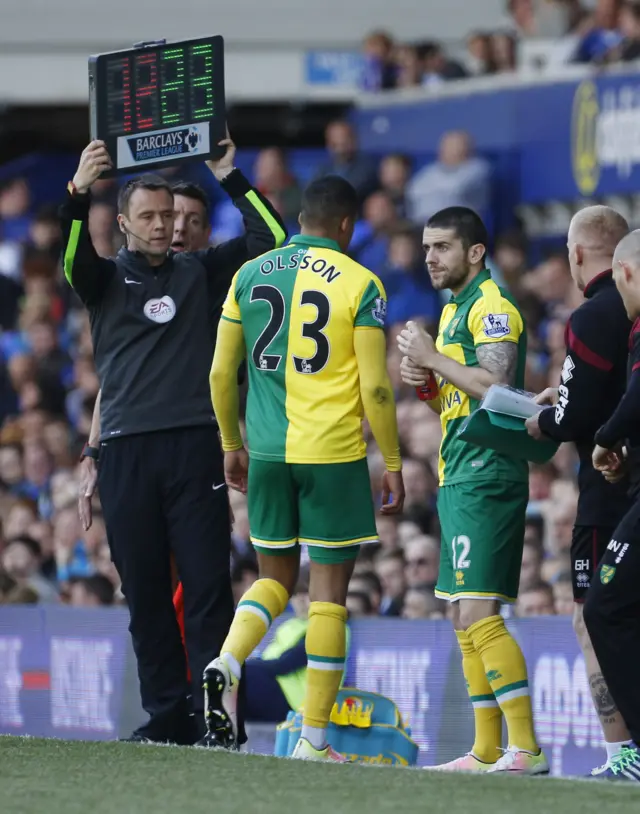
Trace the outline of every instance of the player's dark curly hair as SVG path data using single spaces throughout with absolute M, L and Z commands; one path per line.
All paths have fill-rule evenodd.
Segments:
M 117 202 L 118 212 L 128 216 L 129 205 L 131 197 L 137 189 L 144 189 L 153 191 L 160 190 L 166 190 L 173 200 L 174 193 L 171 184 L 159 175 L 151 174 L 144 174 L 139 176 L 131 178 L 119 189 Z
M 467 207 L 453 206 L 439 211 L 430 218 L 426 224 L 427 228 L 452 230 L 461 241 L 465 250 L 474 245 L 480 244 L 487 247 L 489 238 L 487 230 L 482 220 L 476 212 Z
M 356 219 L 358 211 L 358 203 L 357 194 L 353 186 L 340 176 L 329 175 L 311 182 L 303 192 L 301 211 L 301 218 L 305 225 L 318 227 L 336 223 L 348 218 Z

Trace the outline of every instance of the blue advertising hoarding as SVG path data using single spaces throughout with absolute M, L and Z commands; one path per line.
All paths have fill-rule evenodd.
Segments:
M 627 70 L 623 73 L 606 74 L 584 73 L 581 77 L 527 84 L 523 79 L 503 80 L 492 89 L 486 80 L 478 86 L 469 80 L 467 90 L 461 85 L 448 95 L 446 89 L 436 96 L 391 104 L 371 103 L 355 112 L 362 147 L 377 153 L 402 150 L 419 157 L 434 158 L 441 135 L 449 130 L 464 130 L 472 135 L 478 151 L 495 161 L 499 183 L 508 185 L 518 202 L 532 204 L 616 195 L 628 195 L 640 192 L 640 72 Z M 505 157 L 512 157 L 507 168 Z
M 0 734 L 24 735 L 91 740 L 110 740 L 127 735 L 144 720 L 138 695 L 133 656 L 128 635 L 128 614 L 122 609 L 85 610 L 46 606 L 38 607 L 0 607 Z M 432 765 L 462 755 L 473 742 L 473 717 L 462 674 L 459 651 L 450 625 L 446 622 L 373 619 L 353 621 L 345 685 L 386 695 L 395 701 L 420 747 L 418 765 Z M 583 775 L 604 760 L 602 735 L 590 697 L 584 660 L 579 650 L 569 617 L 543 617 L 508 622 L 524 651 L 528 666 L 537 732 L 555 775 Z M 274 737 L 250 736 L 249 749 L 271 751 Z

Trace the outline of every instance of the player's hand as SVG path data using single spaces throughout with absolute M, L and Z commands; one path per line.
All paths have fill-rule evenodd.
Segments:
M 236 145 L 230 138 L 228 128 L 226 138 L 217 144 L 226 148 L 225 153 L 219 160 L 209 160 L 205 162 L 218 181 L 221 181 L 229 175 L 235 168 L 234 162 L 236 151 Z
M 225 481 L 229 487 L 244 494 L 248 493 L 247 492 L 248 470 L 249 462 L 247 450 L 242 448 L 238 450 L 225 452 L 224 457 L 224 465 Z
M 554 406 L 557 404 L 559 395 L 558 389 L 549 387 L 537 395 L 534 400 L 536 404 L 543 406 Z
M 409 321 L 406 328 L 397 337 L 398 346 L 402 354 L 407 357 L 416 366 L 427 369 L 431 369 L 437 353 L 436 347 L 433 338 L 420 326 L 415 322 Z
M 403 383 L 415 387 L 419 387 L 426 384 L 431 371 L 416 365 L 408 356 L 403 356 L 400 367 L 401 378 Z
M 382 501 L 381 514 L 397 514 L 402 512 L 405 496 L 405 492 L 402 471 L 397 471 L 393 472 L 385 471 L 383 475 L 382 484 Z
M 621 468 L 623 461 L 623 455 L 621 450 L 606 449 L 596 444 L 592 454 L 592 461 L 594 468 L 602 473 L 616 473 Z
M 94 494 L 97 483 L 98 472 L 96 462 L 94 458 L 85 457 L 80 464 L 80 479 L 78 493 L 78 509 L 79 515 L 83 529 L 86 531 L 92 526 L 92 498 Z
M 539 426 L 539 419 L 540 413 L 538 413 L 526 420 L 525 424 L 528 434 L 536 440 L 540 440 L 544 435 Z
M 79 194 L 85 194 L 103 172 L 111 169 L 113 165 L 106 148 L 105 142 L 96 140 L 91 142 L 82 153 L 77 171 L 74 176 L 73 182 Z

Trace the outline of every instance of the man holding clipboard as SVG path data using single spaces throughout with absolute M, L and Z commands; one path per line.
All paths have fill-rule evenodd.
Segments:
M 579 496 L 571 547 L 574 606 L 573 624 L 585 661 L 592 699 L 604 733 L 607 759 L 604 765 L 591 771 L 593 776 L 603 775 L 629 741 L 630 736 L 621 714 L 607 686 L 583 619 L 583 606 L 598 566 L 620 521 L 632 503 L 627 493 L 629 486 L 627 477 L 608 483 L 594 467 L 592 461 L 596 432 L 610 418 L 623 396 L 626 386 L 629 337 L 632 327 L 613 279 L 612 268 L 615 248 L 628 232 L 628 223 L 618 212 L 606 206 L 597 205 L 582 209 L 573 217 L 568 233 L 569 260 L 573 279 L 585 297 L 585 302 L 570 315 L 566 330 L 567 352 L 558 389 L 547 389 L 537 398 L 539 405 L 550 405 L 527 421 L 528 434 L 537 439 L 549 438 L 559 442 L 574 442 L 580 459 L 578 476 Z

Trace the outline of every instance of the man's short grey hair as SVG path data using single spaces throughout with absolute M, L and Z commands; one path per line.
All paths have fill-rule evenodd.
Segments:
M 573 240 L 584 247 L 588 251 L 601 255 L 611 255 L 624 237 L 629 231 L 629 225 L 625 218 L 613 208 L 603 205 L 595 205 L 586 207 L 575 214 L 571 223 L 571 228 Z

